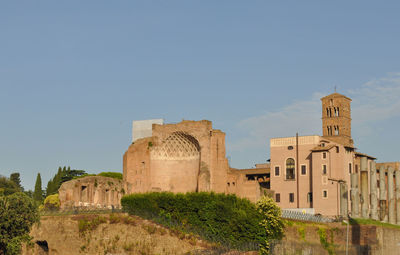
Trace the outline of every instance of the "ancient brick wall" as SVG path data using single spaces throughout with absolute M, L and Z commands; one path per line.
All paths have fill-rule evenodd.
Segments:
M 59 190 L 59 197 L 62 210 L 71 207 L 80 207 L 103 208 L 120 208 L 120 200 L 125 192 L 122 180 L 120 180 L 108 177 L 98 176 L 89 176 L 71 180 L 63 183 Z

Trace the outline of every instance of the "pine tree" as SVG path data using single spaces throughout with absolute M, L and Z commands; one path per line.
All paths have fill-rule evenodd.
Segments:
M 17 173 L 12 173 L 10 176 L 10 180 L 16 184 L 19 188 L 22 193 L 24 190 L 21 184 L 20 175 L 20 173 L 16 172 Z
M 43 200 L 43 196 L 42 185 L 41 176 L 39 172 L 36 179 L 35 188 L 33 195 L 34 200 L 38 201 L 42 201 Z

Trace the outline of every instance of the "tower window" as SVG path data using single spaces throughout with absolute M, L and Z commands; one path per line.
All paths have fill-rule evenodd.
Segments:
M 352 172 L 352 165 L 353 164 L 349 163 L 349 174 L 353 173 Z
M 288 158 L 286 161 L 286 179 L 289 180 L 294 180 L 295 178 L 295 162 L 293 158 Z
M 327 155 L 326 152 L 323 152 L 322 154 L 322 158 L 325 159 L 326 159 Z

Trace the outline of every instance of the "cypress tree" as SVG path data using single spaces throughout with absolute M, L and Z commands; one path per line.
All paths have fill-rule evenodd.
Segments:
M 39 172 L 36 179 L 35 188 L 33 195 L 34 200 L 38 201 L 42 201 L 43 197 L 42 185 L 41 176 Z

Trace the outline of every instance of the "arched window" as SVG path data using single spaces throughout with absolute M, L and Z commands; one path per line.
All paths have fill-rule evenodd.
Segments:
M 337 107 L 337 115 L 339 118 L 339 107 Z
M 335 135 L 339 135 L 339 126 L 334 126 Z
M 295 178 L 295 162 L 293 158 L 288 158 L 286 161 L 286 179 L 289 180 L 294 180 Z

